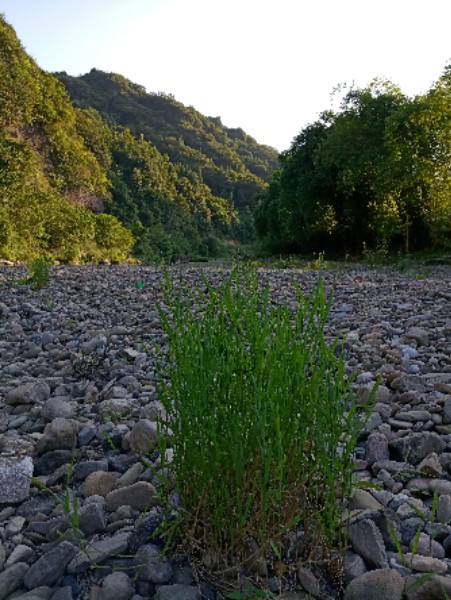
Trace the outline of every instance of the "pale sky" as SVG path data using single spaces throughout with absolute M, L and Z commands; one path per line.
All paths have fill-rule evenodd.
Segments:
M 231 0 L 0 0 L 0 11 L 14 28 L 27 52 L 47 71 L 65 71 L 72 75 L 84 74 L 93 68 L 119 73 L 151 92 L 163 91 L 208 116 L 220 116 L 226 127 L 241 127 L 260 143 L 270 145 L 281 151 L 289 147 L 293 138 L 309 123 L 315 121 L 321 112 L 331 107 L 331 92 L 336 85 L 344 82 L 362 87 L 370 83 L 374 77 L 387 77 L 409 96 L 425 93 L 440 76 L 451 55 L 451 0 L 377 0 Z

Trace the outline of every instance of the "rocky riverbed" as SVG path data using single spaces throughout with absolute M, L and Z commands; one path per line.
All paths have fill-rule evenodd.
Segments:
M 165 344 L 155 304 L 161 300 L 162 272 L 151 267 L 53 267 L 48 285 L 38 291 L 17 282 L 26 272 L 20 267 L 0 267 L 0 600 L 168 600 L 221 599 L 211 584 L 195 581 L 191 568 L 182 556 L 161 556 L 162 542 L 157 529 L 161 519 L 154 475 L 148 462 L 159 459 L 147 451 L 155 445 L 155 422 L 162 409 L 156 391 L 156 364 L 150 348 L 154 342 Z M 272 298 L 294 295 L 292 278 L 308 293 L 321 277 L 334 298 L 326 335 L 343 337 L 340 347 L 349 373 L 359 371 L 355 384 L 357 397 L 364 402 L 376 378 L 381 377 L 375 409 L 360 437 L 356 453 L 356 479 L 377 485 L 358 488 L 351 502 L 350 548 L 344 556 L 344 600 L 430 600 L 451 596 L 451 333 L 451 267 L 438 267 L 413 273 L 355 268 L 337 272 L 261 270 L 259 276 L 270 285 Z M 280 599 L 339 598 L 342 593 L 311 564 L 298 568 L 296 589 L 278 593 L 284 582 L 274 577 L 267 585 Z M 186 280 L 199 284 L 204 273 L 214 285 L 226 279 L 227 269 L 182 267 Z M 413 585 L 424 573 L 435 573 L 421 585 Z

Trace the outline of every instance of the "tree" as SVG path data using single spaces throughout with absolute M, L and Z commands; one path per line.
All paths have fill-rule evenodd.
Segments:
M 406 250 L 417 249 L 430 245 L 437 247 L 444 242 L 451 229 L 451 80 L 448 68 L 442 78 L 424 96 L 418 96 L 406 103 L 388 120 L 387 127 L 387 145 L 390 150 L 391 163 L 390 168 L 392 190 L 403 225 L 404 242 Z
M 255 215 L 257 234 L 274 250 L 309 250 L 330 249 L 343 253 L 359 253 L 364 246 L 390 248 L 419 249 L 442 246 L 451 235 L 451 67 L 447 67 L 442 77 L 425 95 L 412 98 L 405 97 L 398 88 L 389 82 L 377 80 L 364 89 L 353 88 L 345 95 L 339 113 L 323 113 L 320 120 L 304 129 L 294 140 L 290 149 L 280 157 L 280 167 L 266 193 L 261 196 Z

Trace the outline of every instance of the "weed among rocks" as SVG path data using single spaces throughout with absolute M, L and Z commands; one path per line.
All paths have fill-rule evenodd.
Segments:
M 267 287 L 262 289 L 253 270 L 235 269 L 226 283 L 215 290 L 206 280 L 204 289 L 184 289 L 178 294 L 168 276 L 164 288 L 165 303 L 170 310 L 159 310 L 162 324 L 169 341 L 169 354 L 160 376 L 160 397 L 168 416 L 159 422 L 159 447 L 163 473 L 173 475 L 162 479 L 162 492 L 169 504 L 175 490 L 180 494 L 182 504 L 174 520 L 174 507 L 170 505 L 172 530 L 179 527 L 185 541 L 185 548 L 199 569 L 203 569 L 218 581 L 248 573 L 266 577 L 280 561 L 323 561 L 333 549 L 346 545 L 346 530 L 342 526 L 342 508 L 352 489 L 352 457 L 359 431 L 369 415 L 373 396 L 364 410 L 356 405 L 342 359 L 335 356 L 335 345 L 327 344 L 323 331 L 331 307 L 320 284 L 308 299 L 297 286 L 297 312 L 274 303 Z M 169 446 L 174 449 L 171 463 L 165 460 Z
M 33 289 L 40 289 L 48 285 L 49 279 L 49 275 L 51 263 L 50 259 L 46 257 L 38 257 L 33 260 L 30 264 L 28 268 L 28 281 Z

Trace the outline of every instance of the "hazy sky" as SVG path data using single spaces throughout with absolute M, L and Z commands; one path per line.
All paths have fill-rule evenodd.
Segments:
M 27 51 L 44 70 L 65 71 L 72 75 L 83 74 L 93 68 L 119 73 L 146 87 L 147 91 L 172 93 L 176 99 L 208 116 L 221 116 L 224 126 L 241 127 L 260 142 L 283 150 L 288 148 L 294 136 L 324 110 L 331 107 L 330 95 L 335 85 L 344 82 L 365 86 L 376 76 L 386 77 L 399 85 L 404 93 L 410 96 L 425 92 L 438 78 L 451 56 L 451 0 L 380 0 L 373 2 L 362 0 L 0 0 L 0 11 L 14 28 Z

